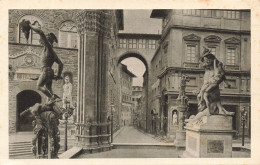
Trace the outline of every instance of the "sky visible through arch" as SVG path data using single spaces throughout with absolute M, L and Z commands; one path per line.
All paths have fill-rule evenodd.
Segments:
M 131 57 L 124 59 L 121 63 L 126 65 L 128 70 L 137 76 L 135 77 L 137 78 L 133 78 L 133 84 L 131 85 L 136 86 L 142 86 L 143 84 L 143 77 L 142 77 L 146 69 L 145 66 L 142 61 L 134 57 Z
M 122 33 L 135 33 L 156 34 L 161 34 L 162 25 L 162 21 L 163 20 L 159 19 L 150 18 L 150 13 L 151 15 L 152 10 L 144 10 L 138 9 L 140 10 L 124 10 L 124 30 L 120 31 Z M 138 77 L 133 79 L 133 86 L 142 86 L 143 84 L 143 77 L 142 77 L 146 69 L 144 64 L 143 63 L 143 62 L 136 58 L 133 57 L 127 58 L 120 63 L 126 64 L 129 71 L 130 71 Z

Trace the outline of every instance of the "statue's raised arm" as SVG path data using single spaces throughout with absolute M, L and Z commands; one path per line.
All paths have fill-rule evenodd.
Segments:
M 42 74 L 39 76 L 37 84 L 37 89 L 39 90 L 47 96 L 51 101 L 50 103 L 54 101 L 56 98 L 60 98 L 57 95 L 53 94 L 52 87 L 52 80 L 62 79 L 61 75 L 62 73 L 63 68 L 63 64 L 55 52 L 53 48 L 53 44 L 54 42 L 58 43 L 58 41 L 54 33 L 48 33 L 46 36 L 42 30 L 33 26 L 30 21 L 23 20 L 20 24 L 21 29 L 24 33 L 27 40 L 29 39 L 30 30 L 36 31 L 35 32 L 40 35 L 40 41 L 39 41 L 42 45 L 43 46 L 42 59 Z M 58 65 L 58 72 L 56 76 L 54 74 L 52 67 L 55 61 Z

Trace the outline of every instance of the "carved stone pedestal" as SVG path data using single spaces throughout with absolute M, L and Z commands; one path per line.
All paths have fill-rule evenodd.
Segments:
M 196 123 L 192 125 L 187 125 L 186 130 L 186 149 L 183 154 L 179 157 L 190 158 L 207 158 L 232 157 L 232 135 L 234 132 L 232 129 L 232 117 L 230 116 L 214 115 L 210 116 L 204 116 L 201 120 Z

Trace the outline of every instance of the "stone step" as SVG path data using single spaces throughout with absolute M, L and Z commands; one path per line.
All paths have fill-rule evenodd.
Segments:
M 16 156 L 27 155 L 32 155 L 33 157 L 33 153 L 30 151 L 26 151 L 22 152 L 17 152 L 9 153 L 10 158 L 12 155 L 12 157 Z
M 34 159 L 34 156 L 32 152 L 31 151 L 29 152 L 21 152 L 17 153 L 19 152 L 15 153 L 9 154 L 9 158 L 12 159 L 28 159 L 26 158 L 30 159 Z M 59 150 L 58 155 L 60 155 L 65 151 L 63 150 L 61 151 L 60 152 Z
M 9 146 L 9 149 L 13 149 L 26 148 L 30 148 L 34 145 L 31 144 L 27 144 L 29 145 L 21 145 Z
M 10 143 L 9 146 L 13 146 L 26 145 L 31 145 L 31 142 L 16 142 L 14 143 Z
M 9 156 L 9 159 L 34 159 L 34 155 L 20 155 L 18 156 Z
M 12 150 L 9 149 L 10 154 L 11 153 L 24 152 L 29 152 L 27 151 L 31 152 L 31 148 L 20 148 L 18 149 L 10 149 Z

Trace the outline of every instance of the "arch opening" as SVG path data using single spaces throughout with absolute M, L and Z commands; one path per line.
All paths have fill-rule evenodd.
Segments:
M 31 114 L 27 114 L 22 117 L 20 117 L 20 113 L 21 113 L 25 110 L 32 106 L 36 103 L 41 103 L 41 98 L 40 94 L 32 90 L 25 90 L 17 94 L 17 131 L 21 131 L 19 132 L 26 131 L 32 131 L 33 129 L 32 124 L 32 120 L 33 122 L 34 118 Z
M 125 54 L 124 54 L 121 56 L 120 57 L 118 60 L 118 63 L 117 64 L 121 63 L 121 62 L 127 58 L 132 57 L 134 57 L 142 61 L 145 66 L 147 72 L 148 70 L 148 64 L 145 58 L 141 55 L 137 53 L 127 53 Z

